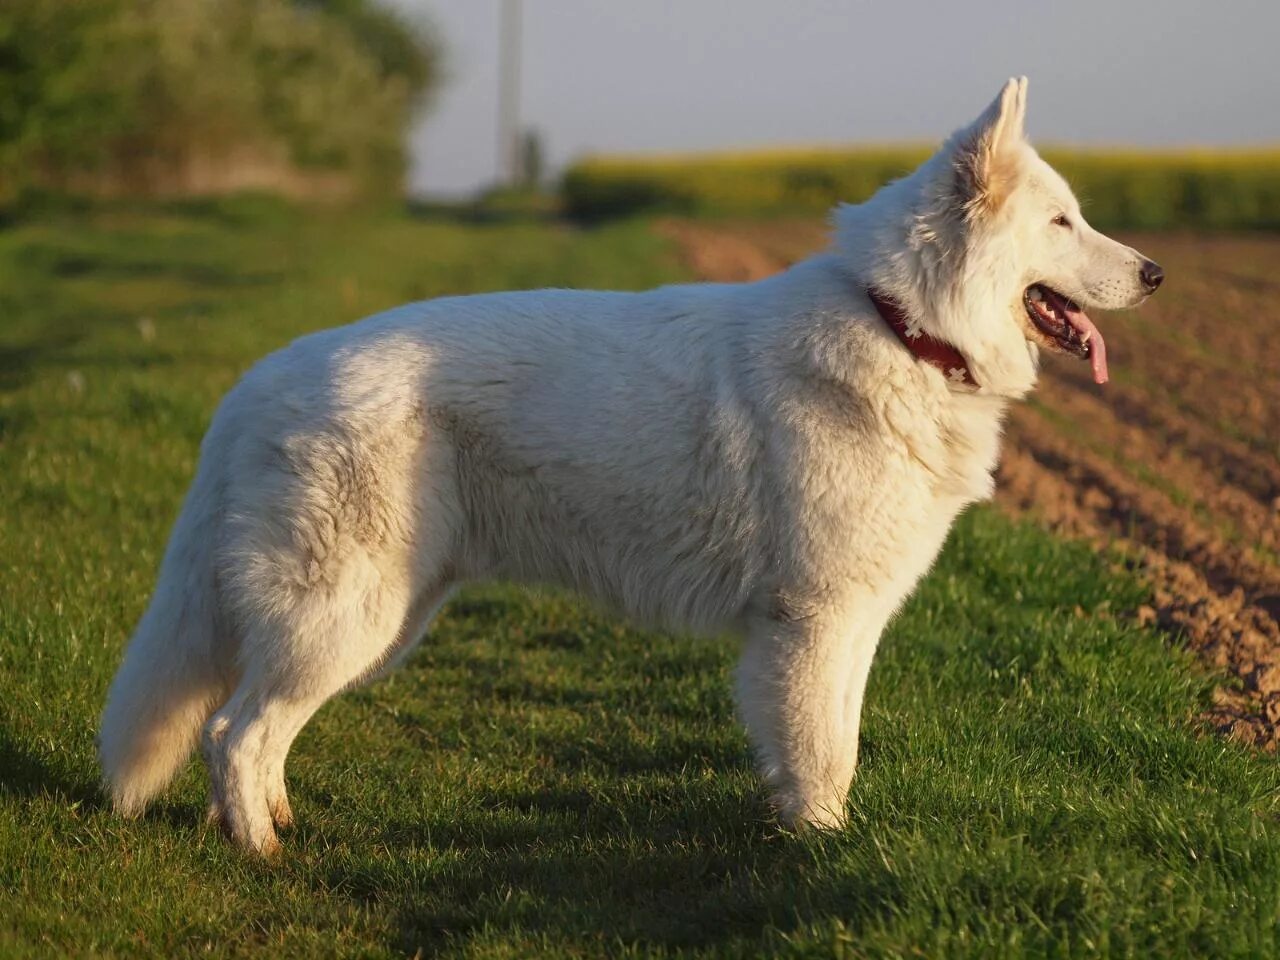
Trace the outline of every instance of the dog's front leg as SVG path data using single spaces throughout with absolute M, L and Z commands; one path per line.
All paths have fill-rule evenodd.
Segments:
M 775 614 L 750 621 L 737 686 L 739 709 L 780 816 L 786 822 L 832 827 L 844 823 L 846 799 L 857 758 L 857 735 L 862 696 L 879 632 L 869 636 L 852 626 L 848 619 L 824 611 L 799 619 Z

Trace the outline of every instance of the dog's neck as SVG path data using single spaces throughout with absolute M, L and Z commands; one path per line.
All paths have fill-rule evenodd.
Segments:
M 866 293 L 882 318 L 903 345 L 919 361 L 934 367 L 941 372 L 952 389 L 972 390 L 979 386 L 972 373 L 965 358 L 955 347 L 928 334 L 906 311 L 899 303 L 872 287 Z
M 942 151 L 910 176 L 886 186 L 864 204 L 839 206 L 833 213 L 835 252 L 844 271 L 859 289 L 872 289 L 897 304 L 922 332 L 960 352 L 980 393 L 1020 399 L 1033 387 L 1036 375 L 1035 353 L 1016 326 L 997 315 L 1000 310 L 1013 309 L 1002 301 L 1001 285 L 1008 278 L 992 275 L 991 263 L 1001 263 L 1003 258 L 988 255 L 972 260 L 973 229 L 954 197 L 953 177 Z

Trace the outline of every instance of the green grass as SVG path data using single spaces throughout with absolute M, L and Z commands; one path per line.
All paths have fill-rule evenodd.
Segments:
M 792 837 L 771 825 L 729 700 L 733 644 L 642 633 L 565 597 L 492 586 L 460 595 L 405 671 L 327 706 L 301 736 L 290 763 L 291 793 L 300 822 L 277 865 L 255 863 L 203 828 L 203 774 L 195 764 L 141 822 L 116 821 L 98 800 L 92 742 L 97 711 L 125 640 L 143 605 L 212 405 L 252 360 L 293 336 L 413 297 L 532 284 L 644 286 L 675 278 L 675 258 L 639 222 L 583 233 L 536 221 L 472 224 L 398 215 L 304 214 L 261 200 L 151 210 L 97 209 L 9 227 L 0 243 L 0 955 L 442 955 L 477 957 L 627 954 L 838 956 L 1274 955 L 1280 944 L 1280 837 L 1277 764 L 1204 735 L 1192 720 L 1209 687 L 1187 658 L 1123 616 L 1145 593 L 1090 552 L 980 510 L 962 520 L 936 570 L 888 634 L 871 678 L 862 767 L 846 832 Z

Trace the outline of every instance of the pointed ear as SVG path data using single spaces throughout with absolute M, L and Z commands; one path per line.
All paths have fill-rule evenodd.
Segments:
M 1027 81 L 1026 77 L 1011 78 L 996 98 L 971 126 L 962 132 L 957 140 L 953 159 L 959 187 L 968 208 L 976 212 L 992 212 L 999 207 L 1007 195 L 1017 173 L 1018 147 L 1024 139 Z

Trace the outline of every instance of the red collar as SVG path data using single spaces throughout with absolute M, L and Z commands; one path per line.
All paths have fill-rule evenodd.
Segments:
M 950 383 L 959 383 L 974 387 L 978 386 L 963 355 L 953 346 L 924 332 L 917 323 L 910 319 L 902 305 L 873 288 L 867 288 L 867 294 L 881 316 L 902 343 L 916 358 L 937 368 Z

